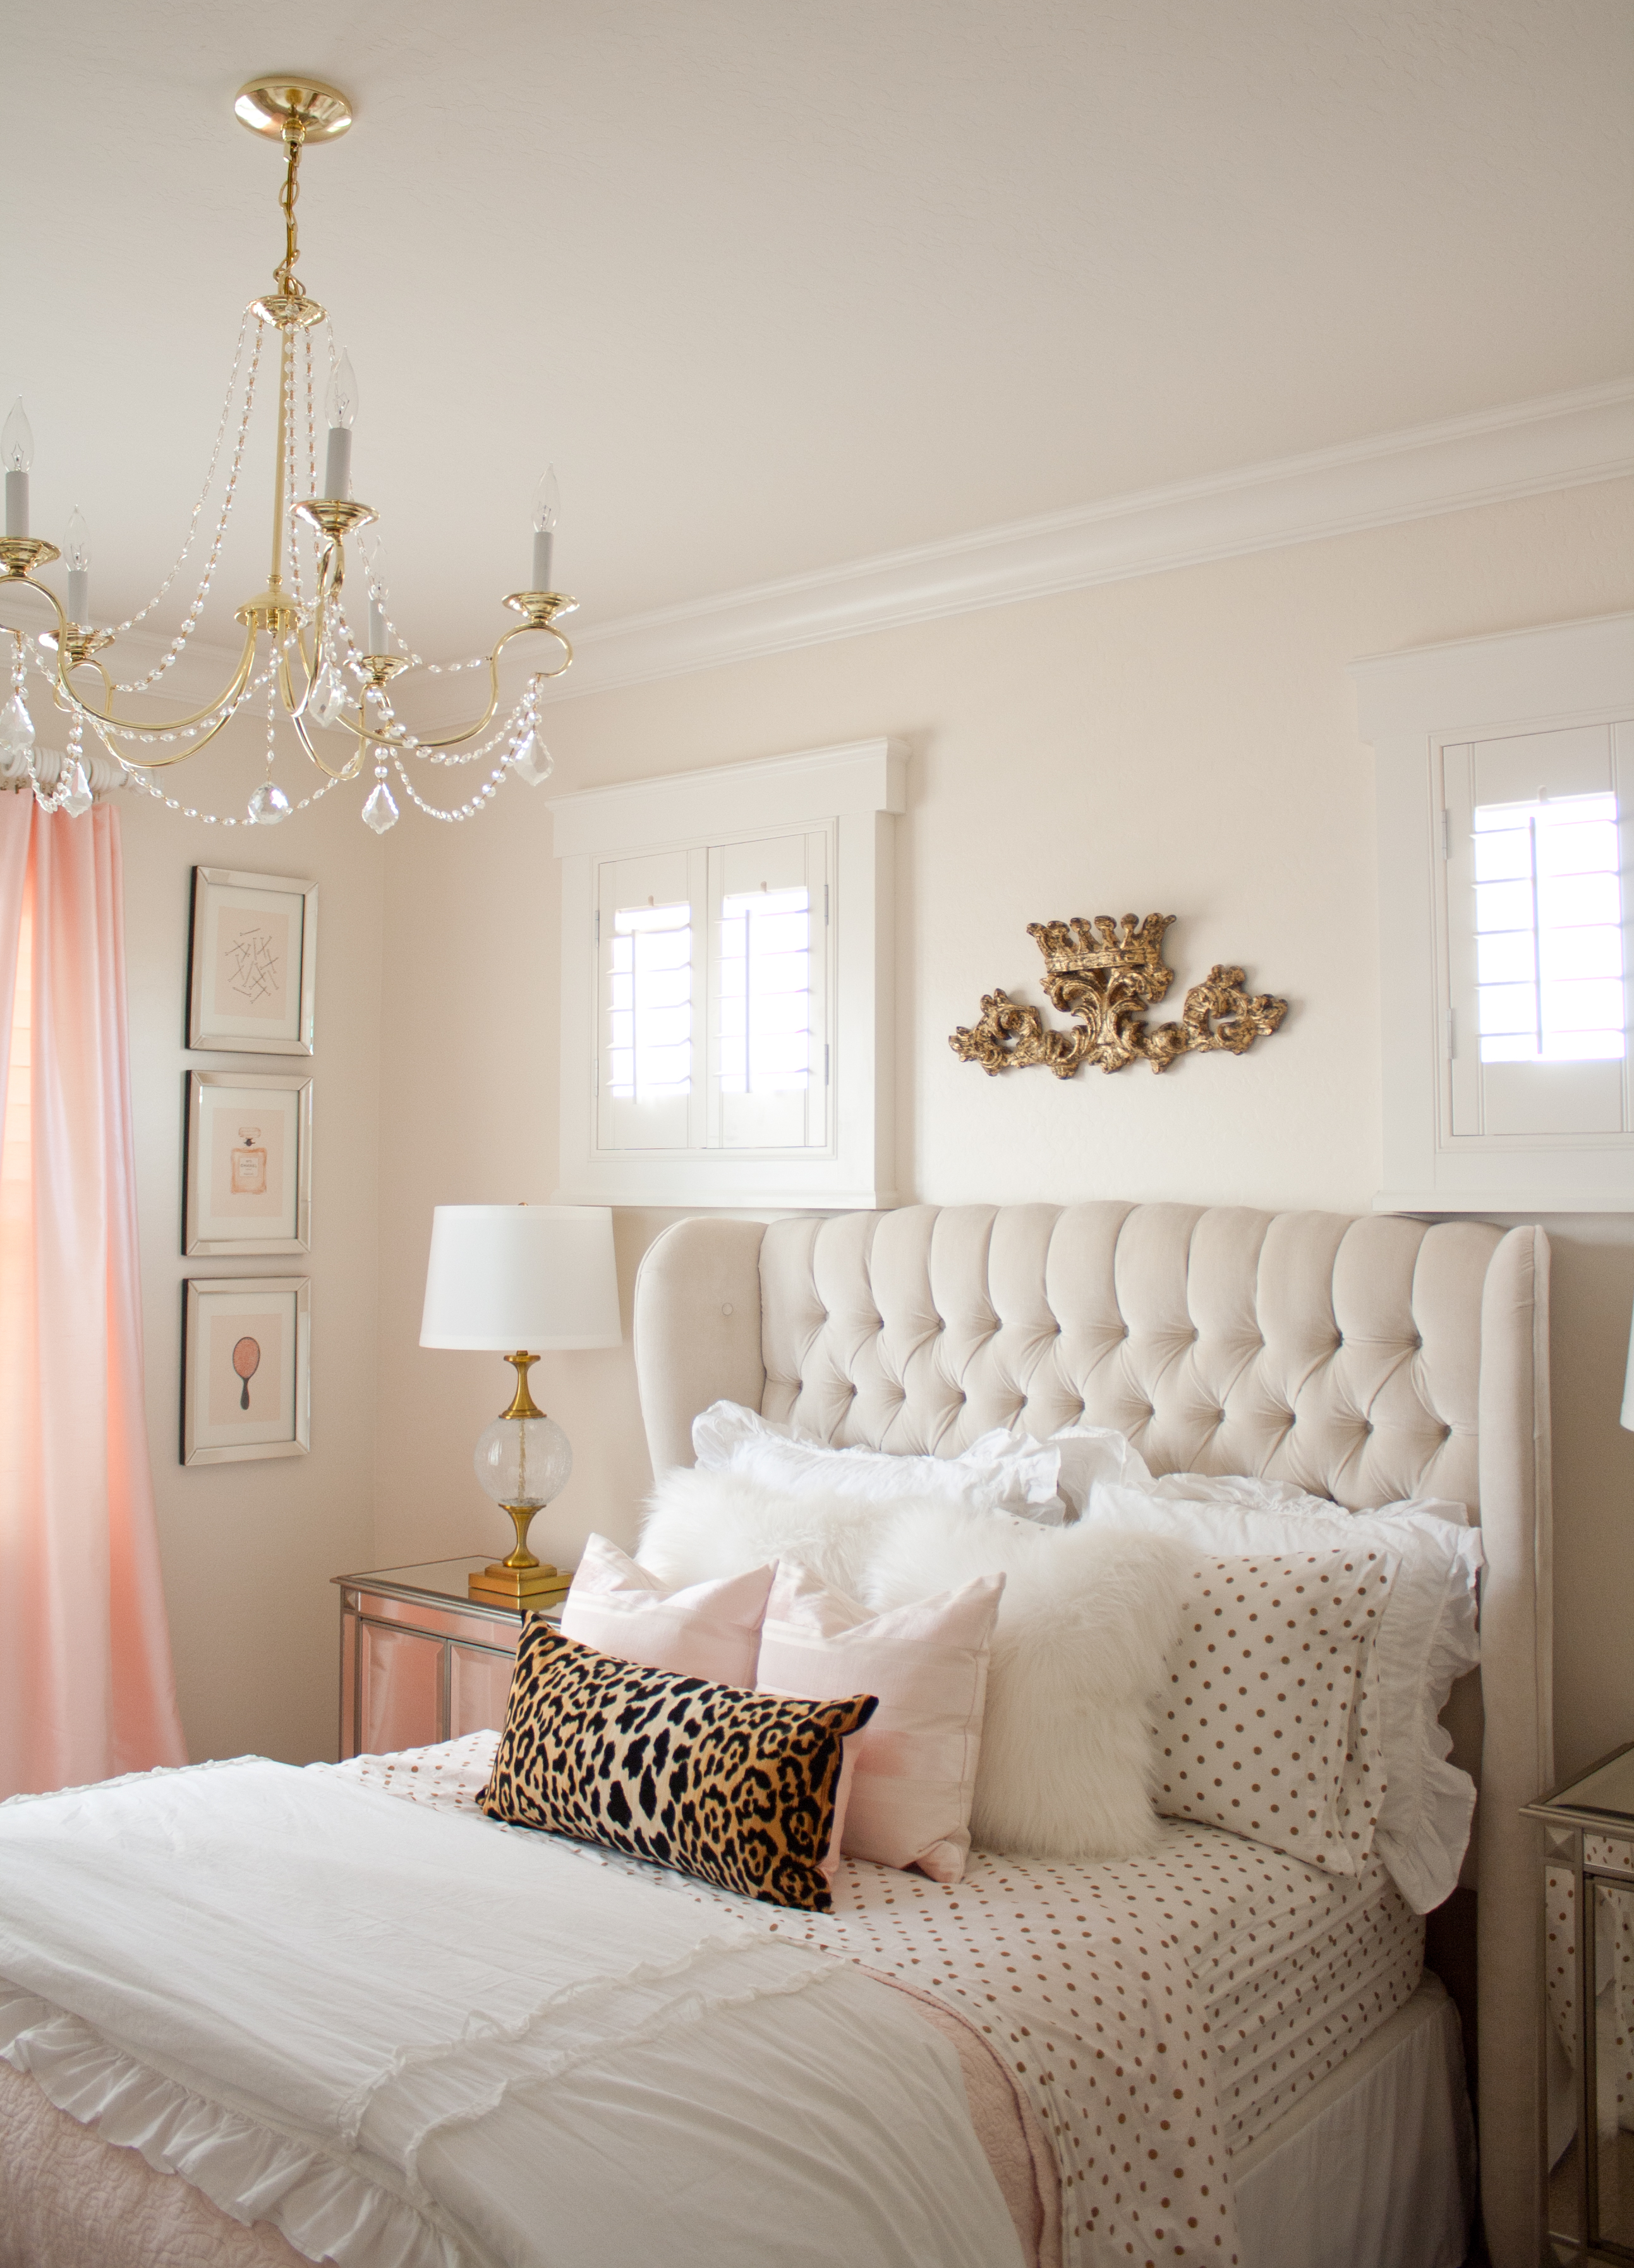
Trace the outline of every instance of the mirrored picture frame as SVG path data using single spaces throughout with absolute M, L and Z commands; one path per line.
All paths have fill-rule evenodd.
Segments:
M 314 1049 L 317 883 L 298 878 L 198 866 L 194 869 L 187 1046 L 193 1049 L 310 1056 Z
M 188 1256 L 277 1256 L 308 1252 L 311 1241 L 313 1073 L 307 1072 L 236 1072 L 193 1071 L 188 1074 L 183 1251 Z
M 185 1280 L 180 1462 L 187 1466 L 285 1457 L 307 1454 L 310 1448 L 310 1278 L 285 1277 L 219 1278 Z

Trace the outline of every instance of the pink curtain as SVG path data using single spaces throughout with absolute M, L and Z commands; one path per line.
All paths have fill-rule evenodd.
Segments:
M 78 818 L 40 814 L 29 794 L 0 793 L 0 1795 L 70 1786 L 187 1758 L 173 1690 L 145 1424 L 118 820 L 103 807 Z

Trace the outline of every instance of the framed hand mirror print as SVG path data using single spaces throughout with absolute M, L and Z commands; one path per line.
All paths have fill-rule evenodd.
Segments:
M 188 1465 L 305 1454 L 310 1447 L 310 1280 L 292 1278 L 187 1279 L 184 1333 L 181 1462 Z

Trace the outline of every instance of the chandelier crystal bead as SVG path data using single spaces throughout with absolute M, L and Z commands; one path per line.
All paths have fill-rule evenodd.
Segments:
M 264 826 L 276 825 L 291 815 L 292 806 L 284 792 L 269 779 L 259 786 L 249 799 L 248 816 L 250 824 Z
M 36 736 L 33 721 L 21 692 L 14 689 L 10 698 L 0 711 L 0 757 L 22 760 L 25 765 L 34 747 Z
M 512 765 L 517 775 L 526 784 L 534 787 L 543 784 L 554 770 L 554 758 L 535 728 L 530 731 L 518 750 Z
M 70 764 L 64 763 L 64 777 L 59 787 L 58 806 L 68 816 L 77 818 L 91 809 L 94 799 L 83 764 L 77 760 Z
M 385 781 L 379 780 L 364 806 L 362 816 L 365 824 L 378 835 L 383 835 L 397 823 L 400 813 Z

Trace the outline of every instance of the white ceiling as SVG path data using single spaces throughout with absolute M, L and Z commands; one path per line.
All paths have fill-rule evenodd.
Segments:
M 129 612 L 167 569 L 202 475 L 240 313 L 279 256 L 278 152 L 234 122 L 232 93 L 257 68 L 309 69 L 352 93 L 357 124 L 303 166 L 303 280 L 329 307 L 360 378 L 354 486 L 381 510 L 399 619 L 428 653 L 484 645 L 504 621 L 497 600 L 528 578 L 528 497 L 547 457 L 562 482 L 561 579 L 582 596 L 584 625 L 1134 490 L 1603 380 L 1634 368 L 1634 11 L 1619 0 L 291 0 L 265 13 L 214 0 L 122 0 L 26 10 L 17 1 L 4 22 L 8 199 L 0 409 L 20 390 L 36 430 L 35 528 L 56 538 L 75 501 L 92 526 L 94 613 Z M 234 601 L 260 581 L 263 483 L 256 482 L 254 536 L 221 578 Z

